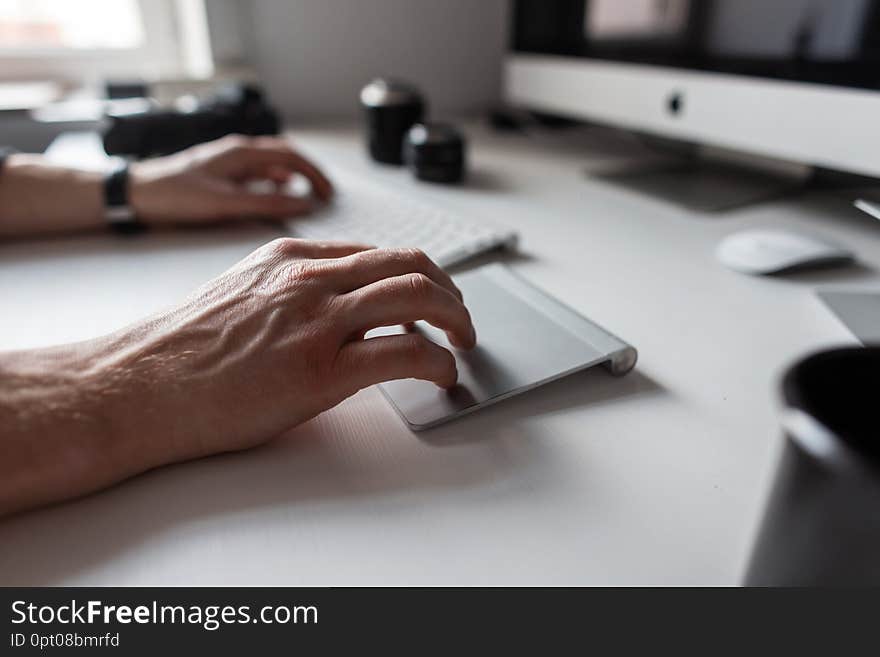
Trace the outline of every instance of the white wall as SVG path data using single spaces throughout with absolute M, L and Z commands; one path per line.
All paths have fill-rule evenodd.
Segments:
M 241 0 L 206 0 L 205 6 L 212 53 L 215 63 L 219 67 L 236 67 L 249 64 L 254 46 L 254 34 L 251 10 L 248 3 Z
M 357 97 L 361 87 L 374 76 L 390 75 L 415 82 L 427 93 L 433 118 L 482 110 L 500 97 L 501 62 L 508 38 L 508 0 L 251 0 L 251 57 L 275 104 L 292 120 L 348 116 L 358 113 Z

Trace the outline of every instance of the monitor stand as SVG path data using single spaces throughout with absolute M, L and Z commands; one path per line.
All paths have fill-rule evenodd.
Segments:
M 638 164 L 613 171 L 587 173 L 592 177 L 606 181 L 635 192 L 652 196 L 697 212 L 710 213 L 721 212 L 788 195 L 805 189 L 812 179 L 813 171 L 809 166 L 786 163 L 705 146 L 688 145 L 651 138 L 650 144 L 666 156 L 665 161 L 642 166 Z

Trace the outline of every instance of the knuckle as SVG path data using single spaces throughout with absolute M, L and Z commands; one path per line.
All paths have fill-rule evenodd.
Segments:
M 295 255 L 298 250 L 300 243 L 298 239 L 287 237 L 281 237 L 273 240 L 265 246 L 266 250 L 271 254 L 284 257 L 288 256 Z
M 423 267 L 431 262 L 427 255 L 420 248 L 407 248 L 402 251 L 402 256 L 404 260 L 418 267 Z
M 309 260 L 300 260 L 288 264 L 284 266 L 285 273 L 284 278 L 287 283 L 293 285 L 309 282 L 321 277 L 322 271 L 316 262 Z
M 301 240 L 283 237 L 271 241 L 258 250 L 259 258 L 266 270 L 266 278 L 268 286 L 274 289 L 295 287 L 321 278 L 324 273 L 324 269 L 321 265 L 321 261 L 304 258 L 300 258 L 302 247 Z
M 244 135 L 236 133 L 230 134 L 222 138 L 224 145 L 231 149 L 239 149 L 247 147 L 250 143 L 250 139 Z
M 411 294 L 417 298 L 424 298 L 430 296 L 432 291 L 432 282 L 430 278 L 424 274 L 420 273 L 413 273 L 406 275 L 405 281 Z

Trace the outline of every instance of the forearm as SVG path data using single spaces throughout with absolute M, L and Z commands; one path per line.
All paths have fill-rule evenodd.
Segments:
M 217 421 L 218 409 L 229 406 L 203 394 L 212 377 L 191 361 L 198 353 L 187 347 L 185 337 L 181 339 L 180 318 L 173 313 L 160 315 L 107 336 L 80 343 L 44 349 L 0 353 L 0 516 L 90 493 L 155 467 L 202 456 L 220 450 L 210 447 L 212 437 L 231 424 Z
M 126 418 L 134 417 L 130 402 L 115 383 L 110 353 L 97 343 L 90 342 L 50 349 L 0 353 L 0 469 L 0 515 L 85 494 L 111 484 L 150 466 L 151 452 L 140 447 L 136 433 L 126 431 Z
M 0 174 L 0 238 L 8 236 L 94 229 L 103 227 L 103 175 L 98 172 L 84 171 L 50 164 L 40 155 L 16 154 L 9 156 Z

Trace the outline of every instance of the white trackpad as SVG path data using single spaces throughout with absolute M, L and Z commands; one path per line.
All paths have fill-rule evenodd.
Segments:
M 410 427 L 416 430 L 425 429 L 571 373 L 600 363 L 611 362 L 615 373 L 623 374 L 634 366 L 636 358 L 635 349 L 529 284 L 502 265 L 488 265 L 454 278 L 462 292 L 476 328 L 478 346 L 469 352 L 452 348 L 443 332 L 421 321 L 415 329 L 454 353 L 459 371 L 459 384 L 451 390 L 443 390 L 431 383 L 412 379 L 399 380 L 381 384 L 382 391 Z M 372 331 L 367 337 L 403 331 L 399 326 Z

